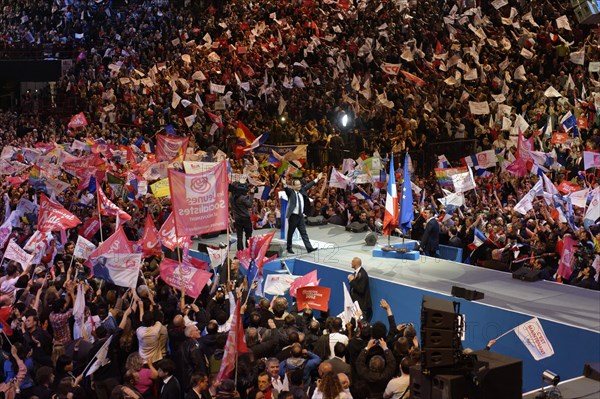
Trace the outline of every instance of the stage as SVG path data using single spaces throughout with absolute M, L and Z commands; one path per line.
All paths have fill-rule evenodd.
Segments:
M 387 237 L 380 236 L 375 247 L 365 245 L 365 237 L 367 233 L 353 233 L 345 231 L 344 227 L 333 225 L 307 226 L 307 231 L 313 246 L 320 249 L 310 254 L 307 253 L 301 240 L 293 242 L 294 255 L 287 256 L 284 251 L 284 259 L 299 259 L 351 272 L 350 264 L 353 257 L 360 257 L 366 270 L 371 278 L 376 278 L 449 296 L 453 285 L 484 292 L 485 298 L 480 303 L 546 319 L 596 332 L 600 332 L 600 292 L 584 289 L 547 281 L 527 282 L 513 279 L 511 274 L 450 261 L 423 256 L 417 261 L 374 258 L 370 255 L 373 249 L 387 244 Z M 225 241 L 225 234 L 217 238 L 199 241 L 207 244 L 216 245 L 221 241 Z M 398 237 L 391 237 L 391 244 L 401 243 L 402 239 Z M 277 238 L 272 241 L 279 244 L 285 249 L 285 241 Z M 254 231 L 254 235 L 270 232 L 266 230 Z M 279 230 L 275 236 L 279 238 Z
M 420 332 L 421 302 L 423 295 L 431 295 L 451 300 L 460 305 L 460 313 L 464 315 L 466 328 L 463 346 L 476 350 L 485 347 L 489 341 L 535 317 L 539 318 L 549 342 L 553 345 L 555 354 L 537 362 L 516 335 L 511 333 L 498 340 L 492 351 L 523 360 L 523 393 L 539 388 L 541 372 L 548 369 L 560 374 L 564 380 L 577 377 L 584 364 L 600 362 L 600 292 L 545 281 L 529 282 L 513 279 L 509 273 L 423 256 L 416 261 L 372 257 L 373 249 L 387 244 L 387 237 L 379 237 L 375 247 L 365 245 L 365 233 L 352 233 L 339 226 L 327 225 L 307 227 L 308 234 L 314 247 L 320 250 L 307 254 L 302 241 L 293 242 L 294 255 L 286 256 L 284 240 L 275 239 L 271 247 L 284 247 L 283 258 L 292 274 L 302 275 L 316 269 L 322 286 L 332 288 L 329 302 L 330 314 L 337 315 L 343 310 L 343 296 L 342 283 L 347 283 L 347 277 L 352 271 L 350 266 L 352 258 L 359 257 L 369 275 L 373 308 L 373 321 L 388 322 L 385 312 L 379 305 L 380 299 L 387 299 L 398 323 L 413 322 Z M 452 297 L 451 292 L 453 285 L 481 292 L 486 296 L 483 300 L 469 301 Z M 277 261 L 265 266 L 265 274 L 286 272 Z M 224 234 L 215 238 L 199 241 L 205 244 L 216 245 L 227 240 Z M 391 244 L 402 243 L 402 238 L 392 237 Z M 254 235 L 269 233 L 269 230 L 255 231 Z

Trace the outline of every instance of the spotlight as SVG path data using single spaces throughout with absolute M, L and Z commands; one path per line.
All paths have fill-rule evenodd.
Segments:
M 341 122 L 343 127 L 346 127 L 348 123 L 348 119 L 349 119 L 347 114 L 343 114 L 342 119 L 341 117 Z
M 553 372 L 549 370 L 545 370 L 542 374 L 542 378 L 543 384 L 550 384 L 553 386 L 547 392 L 542 385 L 542 390 L 540 394 L 535 398 L 540 399 L 563 399 L 562 394 L 557 386 L 560 382 L 560 376 Z
M 281 116 L 280 120 L 281 122 L 285 122 L 286 119 L 285 116 Z

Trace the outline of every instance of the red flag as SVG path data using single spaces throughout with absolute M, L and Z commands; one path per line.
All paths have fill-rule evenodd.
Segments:
M 186 153 L 189 141 L 189 137 L 178 137 L 163 135 L 157 135 L 156 156 L 157 160 L 162 161 L 166 161 L 170 162 L 174 159 L 178 157 L 184 157 Z
M 122 227 L 123 226 L 118 226 L 115 232 L 106 240 L 101 243 L 90 255 L 85 264 L 92 269 L 92 265 L 90 261 L 93 258 L 97 258 L 101 256 L 109 257 L 118 254 L 124 255 L 134 253 L 133 249 Z
M 236 255 L 243 267 L 248 269 L 251 260 L 254 260 L 259 270 L 264 266 L 264 264 L 272 260 L 272 258 L 266 258 L 265 255 L 274 236 L 275 230 L 271 233 L 257 236 L 252 236 L 249 240 L 248 248 L 237 251 Z
M 169 182 L 173 208 L 174 222 L 179 236 L 190 236 L 226 230 L 228 222 L 228 182 L 226 161 L 222 161 L 214 167 L 204 172 L 196 174 L 186 174 L 169 169 Z
M 175 211 L 172 211 L 164 223 L 159 231 L 159 237 L 160 241 L 163 245 L 173 251 L 176 247 L 183 247 L 189 240 L 189 236 L 178 236 L 176 232 L 175 221 Z
M 315 309 L 323 311 L 327 311 L 329 307 L 328 306 L 330 295 L 330 288 L 326 287 L 311 287 L 305 286 L 297 289 L 297 305 L 298 309 L 304 309 L 307 304 L 311 309 Z
M 413 74 L 403 70 L 400 70 L 400 71 L 404 76 L 406 79 L 414 83 L 418 86 L 425 86 L 426 84 L 426 82 L 420 78 Z
M 575 244 L 579 243 L 569 235 L 565 235 L 563 239 L 563 249 L 560 260 L 558 269 L 558 273 L 561 277 L 565 279 L 569 279 L 573 271 L 573 265 L 575 258 L 574 254 L 576 250 Z
M 302 287 L 311 287 L 318 286 L 319 282 L 317 275 L 317 270 L 313 270 L 313 271 L 297 279 L 291 283 L 290 288 L 290 296 L 296 297 L 297 290 Z
M 249 128 L 246 126 L 240 121 L 238 121 L 238 125 L 236 131 L 236 136 L 241 139 L 246 141 L 245 142 L 246 147 L 247 146 L 251 144 L 256 138 L 254 134 L 250 132 Z
M 73 116 L 68 124 L 68 128 L 73 129 L 80 128 L 84 127 L 88 125 L 88 123 L 83 112 L 81 112 Z
M 158 255 L 162 254 L 162 249 L 161 249 L 159 233 L 150 215 L 148 215 L 145 222 L 145 226 L 143 235 L 141 239 L 142 246 L 142 250 L 144 257 L 148 257 L 154 255 Z
M 218 127 L 223 128 L 224 126 L 224 125 L 220 116 L 213 114 L 207 111 L 208 115 L 212 122 L 216 124 Z
M 98 203 L 98 207 L 101 215 L 108 216 L 116 216 L 118 215 L 120 223 L 123 223 L 131 219 L 131 216 L 121 209 L 106 197 L 100 185 L 97 186 Z
M 85 238 L 91 241 L 92 237 L 99 231 L 100 227 L 100 222 L 97 217 L 91 217 L 83 224 L 79 230 L 79 234 Z
M 80 219 L 65 209 L 65 208 L 49 199 L 42 193 L 40 199 L 40 206 L 37 229 L 41 232 L 46 232 L 57 231 L 65 229 L 73 228 L 81 223 Z
M 245 341 L 243 326 L 241 322 L 240 311 L 240 301 L 238 300 L 236 304 L 236 308 L 233 316 L 233 320 L 229 331 L 224 353 L 221 364 L 221 367 L 217 376 L 217 381 L 221 381 L 231 376 L 235 368 L 236 362 L 236 355 L 249 352 L 248 348 Z
M 160 267 L 160 278 L 172 287 L 181 290 L 183 285 L 185 292 L 185 294 L 193 298 L 197 298 L 201 293 L 203 289 L 212 275 L 212 273 L 191 266 L 191 265 L 184 262 L 180 263 L 174 260 L 165 257 L 161 262 Z

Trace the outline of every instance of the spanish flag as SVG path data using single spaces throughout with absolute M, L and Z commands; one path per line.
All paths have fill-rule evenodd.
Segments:
M 244 146 L 249 146 L 256 138 L 250 131 L 247 126 L 246 126 L 240 121 L 238 121 L 238 126 L 236 130 L 236 136 L 240 139 L 244 140 Z

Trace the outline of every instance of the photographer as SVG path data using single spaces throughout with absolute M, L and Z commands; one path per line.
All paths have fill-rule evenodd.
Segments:
M 251 211 L 253 204 L 252 194 L 249 185 L 245 183 L 234 183 L 229 185 L 230 197 L 230 204 L 232 211 L 234 221 L 234 225 L 237 235 L 237 250 L 243 250 L 246 245 L 247 248 L 247 241 L 252 235 Z M 244 241 L 244 231 L 247 238 Z
M 387 346 L 385 340 L 381 339 L 377 340 L 371 339 L 365 348 L 359 355 L 356 362 L 357 374 L 357 378 L 363 380 L 368 384 L 369 390 L 369 399 L 374 398 L 382 398 L 385 388 L 394 375 L 396 370 L 396 362 L 392 352 Z M 376 346 L 379 346 L 383 351 L 383 356 L 379 355 L 372 356 L 367 362 L 368 352 Z

